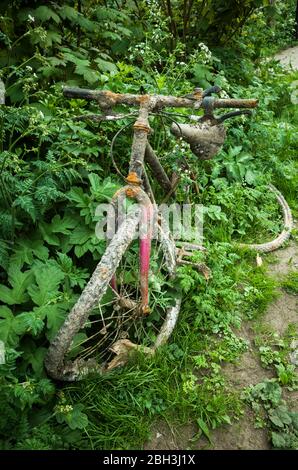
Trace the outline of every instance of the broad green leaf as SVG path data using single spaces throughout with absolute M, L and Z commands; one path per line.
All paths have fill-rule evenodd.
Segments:
M 83 245 L 88 241 L 94 236 L 94 230 L 93 230 L 88 227 L 84 225 L 78 225 L 72 232 L 69 237 L 69 242 L 73 244 L 74 245 Z
M 208 439 L 211 443 L 211 439 L 209 430 L 207 424 L 200 418 L 198 418 L 197 421 L 199 427 L 202 431 L 203 433 Z
M 9 308 L 5 306 L 0 306 L 0 339 L 7 345 L 14 347 L 18 344 L 19 340 L 18 336 L 22 335 L 26 332 L 26 328 L 23 324 L 21 318 L 20 320 L 20 315 L 15 316 Z
M 54 216 L 51 222 L 51 228 L 53 233 L 61 233 L 67 235 L 68 235 L 73 228 L 77 225 L 77 221 L 76 219 L 66 215 L 62 219 L 59 215 L 55 215 L 57 216 Z
M 41 375 L 44 368 L 43 364 L 45 356 L 47 352 L 47 348 L 41 347 L 36 348 L 33 342 L 29 343 L 31 347 L 24 351 L 23 358 L 27 363 L 29 365 L 31 365 L 34 372 L 36 374 L 39 376 Z
M 78 187 L 74 187 L 67 193 L 67 197 L 68 197 L 70 201 L 75 202 L 77 207 L 82 208 L 88 207 L 88 206 L 90 202 L 90 197 L 86 194 L 84 193 L 82 188 Z
M 272 443 L 275 448 L 282 449 L 286 447 L 286 440 L 283 433 L 272 432 Z
M 32 285 L 28 288 L 28 292 L 31 298 L 36 305 L 41 306 L 54 299 L 58 296 L 59 290 L 59 286 L 64 277 L 64 274 L 59 268 L 52 265 L 47 265 L 40 263 L 41 264 L 34 268 L 34 272 L 36 280 L 36 285 Z
M 22 326 L 23 331 L 31 334 L 34 336 L 38 335 L 43 329 L 44 325 L 44 322 L 42 318 L 41 312 L 39 308 L 34 308 L 33 311 L 27 312 L 25 312 L 17 316 L 20 325 Z
M 77 405 L 73 405 L 72 410 L 69 411 L 65 413 L 66 412 L 59 412 L 59 410 L 56 414 L 56 418 L 59 424 L 64 422 L 68 424 L 68 425 L 72 430 L 77 429 L 83 429 L 87 427 L 88 423 L 88 418 L 86 414 L 81 411 L 84 409 L 84 406 L 80 404 L 75 404 Z
M 19 265 L 15 263 L 11 263 L 8 272 L 8 279 L 13 289 L 11 289 L 4 285 L 0 285 L 0 300 L 8 305 L 21 304 L 27 301 L 29 297 L 26 292 L 27 288 L 32 281 L 33 274 L 32 271 L 21 272 Z
M 30 265 L 33 263 L 34 257 L 36 257 L 41 260 L 45 260 L 48 259 L 48 253 L 49 255 L 48 249 L 44 246 L 43 241 L 39 239 L 37 240 L 25 238 L 17 242 L 13 255 L 11 257 L 11 263 L 18 264 L 20 268 L 26 263 Z
M 33 15 L 35 17 L 43 22 L 53 19 L 55 23 L 60 23 L 61 20 L 60 19 L 58 15 L 51 9 L 46 6 L 39 6 L 38 8 L 34 10 Z
M 49 340 L 52 340 L 62 325 L 65 319 L 65 308 L 61 308 L 58 303 L 53 305 L 49 305 L 47 308 L 47 331 L 46 335 Z
M 113 63 L 109 61 L 104 60 L 100 58 L 98 58 L 94 60 L 97 64 L 100 71 L 105 72 L 117 73 L 118 70 L 116 65 Z

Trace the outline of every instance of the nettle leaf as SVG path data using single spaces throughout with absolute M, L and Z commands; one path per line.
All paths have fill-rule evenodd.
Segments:
M 81 411 L 85 408 L 82 404 L 77 404 L 70 407 L 72 408 L 71 410 L 66 412 L 62 411 L 62 412 L 58 411 L 56 414 L 56 418 L 59 424 L 60 423 L 67 423 L 68 425 L 72 430 L 77 429 L 83 429 L 87 427 L 88 423 L 88 418 L 86 414 Z
M 0 285 L 0 300 L 8 305 L 21 304 L 27 301 L 29 298 L 26 292 L 27 288 L 32 281 L 32 271 L 21 272 L 19 265 L 15 263 L 11 263 L 8 272 L 8 276 L 9 282 L 13 289 L 11 289 L 4 285 Z
M 64 278 L 64 274 L 59 268 L 52 265 L 46 265 L 42 263 L 38 263 L 38 265 L 34 267 L 34 272 L 36 280 L 36 285 L 32 285 L 28 288 L 28 292 L 31 298 L 36 305 L 41 306 L 54 299 L 59 295 L 59 286 L 61 282 Z

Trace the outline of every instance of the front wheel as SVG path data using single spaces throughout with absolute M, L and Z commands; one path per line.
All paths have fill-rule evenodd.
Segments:
M 142 314 L 139 307 L 141 300 L 139 278 L 138 240 L 133 240 L 138 224 L 138 214 L 132 214 L 122 224 L 112 239 L 89 281 L 50 346 L 45 359 L 45 366 L 50 376 L 57 380 L 72 381 L 79 380 L 92 371 L 102 373 L 125 363 L 131 350 L 140 349 L 152 355 L 156 349 L 167 341 L 173 330 L 177 321 L 181 302 L 180 296 L 174 286 L 174 279 L 176 264 L 176 247 L 169 234 L 162 231 L 160 226 L 158 240 L 152 240 L 149 281 L 149 315 Z

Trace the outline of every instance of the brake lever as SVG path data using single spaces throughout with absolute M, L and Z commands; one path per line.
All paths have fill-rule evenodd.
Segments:
M 212 95 L 212 93 L 218 93 L 222 90 L 220 86 L 214 85 L 216 86 L 212 86 L 203 91 L 202 97 L 204 97 L 202 98 L 208 97 Z
M 240 110 L 236 111 L 233 111 L 225 114 L 216 118 L 215 118 L 218 124 L 220 124 L 226 120 L 233 117 L 240 115 L 246 114 L 251 116 L 254 113 L 250 110 Z

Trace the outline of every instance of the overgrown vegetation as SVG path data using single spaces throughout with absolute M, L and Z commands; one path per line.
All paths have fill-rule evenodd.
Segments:
M 267 192 L 266 185 L 270 180 L 285 194 L 293 210 L 297 211 L 298 171 L 296 138 L 298 119 L 297 106 L 293 103 L 298 77 L 298 72 L 284 70 L 271 56 L 273 40 L 277 50 L 292 42 L 295 1 L 226 1 L 164 2 L 159 1 L 127 2 L 67 1 L 62 3 L 29 1 L 2 2 L 0 42 L 1 77 L 6 86 L 6 105 L 0 108 L 0 302 L 0 340 L 5 344 L 5 364 L 0 365 L 0 442 L 3 449 L 121 449 L 140 448 L 148 437 L 153 420 L 164 418 L 170 423 L 197 422 L 199 432 L 209 437 L 209 431 L 239 415 L 241 411 L 241 398 L 230 390 L 221 372 L 222 363 L 236 360 L 247 346 L 235 333 L 242 320 L 258 317 L 275 295 L 275 284 L 255 262 L 255 254 L 236 248 L 232 241 L 263 241 L 272 238 L 280 230 L 281 216 L 273 194 Z M 141 92 L 184 95 L 197 86 L 220 85 L 223 97 L 259 98 L 259 107 L 250 119 L 241 117 L 227 123 L 228 138 L 222 151 L 211 161 L 199 162 L 186 145 L 173 140 L 165 117 L 152 118 L 153 135 L 151 142 L 170 174 L 176 171 L 181 178 L 176 197 L 178 202 L 202 203 L 205 207 L 204 231 L 206 254 L 196 254 L 193 260 L 206 262 L 213 272 L 209 281 L 189 265 L 179 268 L 179 278 L 184 300 L 180 319 L 171 341 L 152 359 L 137 356 L 126 368 L 70 386 L 55 383 L 46 376 L 42 363 L 48 346 L 91 274 L 104 249 L 104 244 L 95 237 L 95 206 L 108 200 L 122 183 L 109 158 L 110 141 L 120 125 L 74 121 L 74 117 L 89 111 L 96 112 L 96 107 L 81 100 L 64 100 L 61 86 L 65 84 L 109 89 L 115 92 Z M 261 397 L 265 385 L 249 394 L 268 403 L 268 416 L 276 428 L 271 438 L 283 448 L 297 446 L 297 415 L 286 411 L 284 403 Z M 265 346 L 260 355 L 265 364 L 274 364 L 279 376 L 270 386 L 277 388 L 294 381 L 282 358 L 276 358 L 271 346 Z M 124 174 L 127 170 L 131 134 L 129 130 L 120 136 L 115 149 L 117 164 Z M 294 273 L 286 282 L 287 289 L 297 289 Z M 163 198 L 161 192 L 149 174 L 156 194 Z M 130 124 L 125 118 L 121 125 Z

